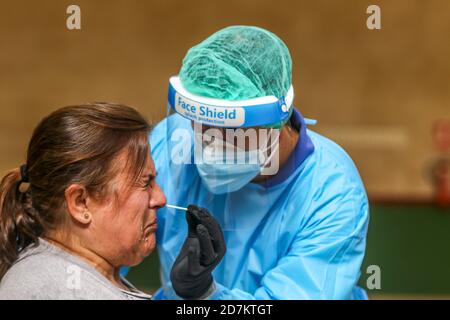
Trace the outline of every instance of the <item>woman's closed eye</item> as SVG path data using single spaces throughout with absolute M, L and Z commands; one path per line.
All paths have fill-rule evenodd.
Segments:
M 151 175 L 145 178 L 143 183 L 144 183 L 143 189 L 144 188 L 146 190 L 152 187 L 153 183 L 155 180 L 156 176 Z
M 150 188 L 152 183 L 153 179 L 147 179 L 146 183 L 145 181 L 144 189 L 146 189 Z

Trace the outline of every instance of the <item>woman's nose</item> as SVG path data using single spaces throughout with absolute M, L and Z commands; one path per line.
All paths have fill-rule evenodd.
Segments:
M 166 204 L 166 198 L 163 192 L 159 186 L 158 184 L 155 184 L 152 191 L 149 204 L 150 208 L 152 209 L 164 207 Z

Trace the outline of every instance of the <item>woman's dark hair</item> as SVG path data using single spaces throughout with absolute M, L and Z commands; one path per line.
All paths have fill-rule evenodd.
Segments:
M 43 119 L 35 129 L 28 147 L 26 164 L 21 168 L 13 169 L 2 178 L 0 185 L 0 280 L 17 259 L 20 251 L 32 244 L 37 244 L 38 238 L 60 226 L 68 219 L 65 209 L 65 189 L 73 183 L 83 185 L 89 194 L 102 199 L 109 191 L 109 182 L 116 174 L 114 159 L 124 150 L 128 153 L 126 168 L 130 174 L 130 178 L 135 180 L 141 175 L 149 155 L 148 135 L 151 127 L 144 118 L 133 108 L 122 105 L 107 103 L 93 103 L 61 108 Z M 24 191 L 24 184 L 29 187 Z M 22 175 L 27 175 L 26 180 Z

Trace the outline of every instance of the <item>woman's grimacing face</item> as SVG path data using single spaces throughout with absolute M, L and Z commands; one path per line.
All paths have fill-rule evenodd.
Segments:
M 145 168 L 135 184 L 130 186 L 130 180 L 125 169 L 121 170 L 117 177 L 110 182 L 113 190 L 107 198 L 98 203 L 91 203 L 89 207 L 92 214 L 92 221 L 89 227 L 90 231 L 91 248 L 96 248 L 98 254 L 114 266 L 130 266 L 137 265 L 154 250 L 156 243 L 157 218 L 156 213 L 158 208 L 165 206 L 166 198 L 155 179 L 156 173 L 153 160 L 149 154 L 146 161 Z M 127 163 L 124 158 L 121 163 Z

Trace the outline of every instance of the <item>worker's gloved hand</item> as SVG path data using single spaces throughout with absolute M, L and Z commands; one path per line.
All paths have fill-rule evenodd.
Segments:
M 186 215 L 186 219 L 188 224 L 188 235 L 176 260 L 175 261 L 170 274 L 172 285 L 177 295 L 185 299 L 198 299 L 204 296 L 212 286 L 213 282 L 212 271 L 219 263 L 225 254 L 226 248 L 224 237 L 219 224 L 207 210 L 193 205 L 189 205 Z

